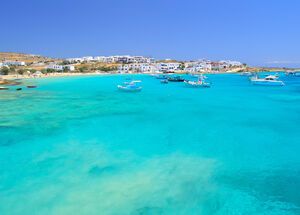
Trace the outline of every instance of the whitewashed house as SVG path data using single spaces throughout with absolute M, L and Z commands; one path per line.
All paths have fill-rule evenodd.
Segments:
M 86 56 L 82 57 L 82 60 L 85 61 L 89 62 L 94 60 L 95 59 L 91 56 Z
M 3 66 L 26 66 L 26 63 L 22 61 L 5 61 L 4 63 L 3 61 Z
M 74 71 L 75 69 L 76 68 L 72 65 L 63 65 L 51 64 L 47 66 L 47 69 L 53 69 L 59 71 L 64 71 L 62 70 L 67 69 L 69 71 Z
M 66 61 L 70 63 L 79 63 L 85 61 L 81 58 L 67 58 Z
M 226 65 L 226 67 L 240 67 L 244 64 L 240 63 L 242 62 L 236 61 L 227 60 L 223 60 L 218 62 L 221 63 L 219 64 Z
M 132 64 L 123 64 L 118 67 L 118 72 L 121 73 L 151 73 L 156 71 L 156 69 L 155 65 L 150 64 L 146 63 L 134 63 Z
M 156 65 L 158 70 L 162 72 L 173 72 L 177 70 L 179 70 L 180 64 L 181 63 L 173 62 L 171 63 L 157 63 Z

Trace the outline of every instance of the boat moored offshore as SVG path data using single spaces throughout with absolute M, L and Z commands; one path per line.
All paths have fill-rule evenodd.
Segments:
M 250 78 L 250 80 L 254 85 L 258 85 L 273 86 L 283 86 L 285 85 L 283 81 L 277 79 L 280 77 L 272 75 L 269 75 L 263 78 L 259 78 L 258 76 L 253 76 L 255 77 Z
M 168 75 L 157 75 L 156 78 L 159 79 L 167 79 L 168 77 Z
M 183 82 L 186 80 L 184 79 L 180 76 L 172 76 L 168 78 L 168 81 L 173 82 Z
M 142 90 L 142 86 L 140 86 L 136 83 L 140 83 L 142 81 L 138 80 L 134 80 L 129 82 L 124 82 L 124 84 L 122 85 L 118 85 L 117 88 L 122 91 L 129 92 L 138 92 Z
M 0 87 L 0 90 L 9 90 L 9 88 L 7 87 Z
M 184 81 L 186 85 L 190 87 L 201 88 L 206 88 L 210 87 L 210 83 L 205 81 L 206 77 L 207 76 L 200 75 L 202 76 L 199 76 L 197 81 L 187 81 L 189 80 Z
M 300 71 L 287 71 L 285 74 L 288 76 L 300 77 Z
M 242 72 L 241 75 L 244 76 L 252 76 L 254 74 L 251 72 Z

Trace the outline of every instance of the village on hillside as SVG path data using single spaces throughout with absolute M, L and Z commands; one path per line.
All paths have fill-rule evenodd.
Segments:
M 12 53 L 6 53 L 2 52 L 0 55 L 0 74 L 4 75 L 13 74 L 19 75 L 38 76 L 43 74 L 60 73 L 141 73 L 215 73 L 240 72 L 253 69 L 249 67 L 245 64 L 237 61 L 229 60 L 213 61 L 204 59 L 187 61 L 179 61 L 170 59 L 158 60 L 149 57 L 124 55 L 120 56 L 89 56 L 74 58 L 59 59 L 44 57 L 39 55 Z

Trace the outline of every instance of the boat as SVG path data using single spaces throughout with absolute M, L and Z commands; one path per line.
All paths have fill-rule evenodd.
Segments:
M 169 77 L 166 75 L 156 75 L 156 78 L 159 79 L 167 79 Z
M 27 88 L 37 88 L 37 86 L 33 85 L 28 85 Z
M 241 75 L 244 76 L 252 76 L 253 75 L 252 72 L 242 72 Z
M 202 75 L 200 76 L 199 76 L 197 81 L 184 81 L 186 85 L 190 87 L 201 88 L 201 87 L 204 88 L 208 88 L 210 87 L 210 83 L 205 81 L 206 77 Z
M 22 88 L 18 88 L 15 90 L 19 91 L 23 89 Z
M 166 79 L 164 79 L 160 81 L 162 84 L 168 84 L 168 80 Z
M 0 90 L 9 90 L 9 88 L 7 87 L 0 87 Z
M 169 77 L 167 80 L 171 82 L 183 82 L 186 80 L 179 76 L 172 76 L 174 77 Z
M 288 76 L 300 77 L 300 71 L 287 71 L 285 74 Z
M 138 80 L 134 80 L 129 82 L 124 82 L 124 84 L 122 85 L 118 85 L 117 88 L 122 91 L 131 92 L 138 92 L 142 90 L 142 87 L 136 84 L 142 82 Z
M 278 81 L 278 76 L 270 75 L 267 76 L 263 78 L 259 78 L 258 76 L 253 76 L 255 77 L 250 78 L 251 82 L 255 85 L 259 85 L 274 86 L 283 86 L 285 85 L 283 81 L 279 80 Z

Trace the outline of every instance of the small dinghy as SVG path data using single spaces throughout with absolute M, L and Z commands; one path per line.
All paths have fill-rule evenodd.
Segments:
M 117 88 L 122 91 L 129 92 L 138 92 L 142 90 L 142 87 L 137 84 L 138 83 L 142 82 L 138 80 L 134 80 L 136 81 L 124 82 L 124 84 L 122 85 L 118 85 Z
M 21 88 L 17 88 L 16 91 L 21 91 L 23 89 Z
M 37 86 L 33 85 L 28 85 L 27 88 L 37 88 Z

